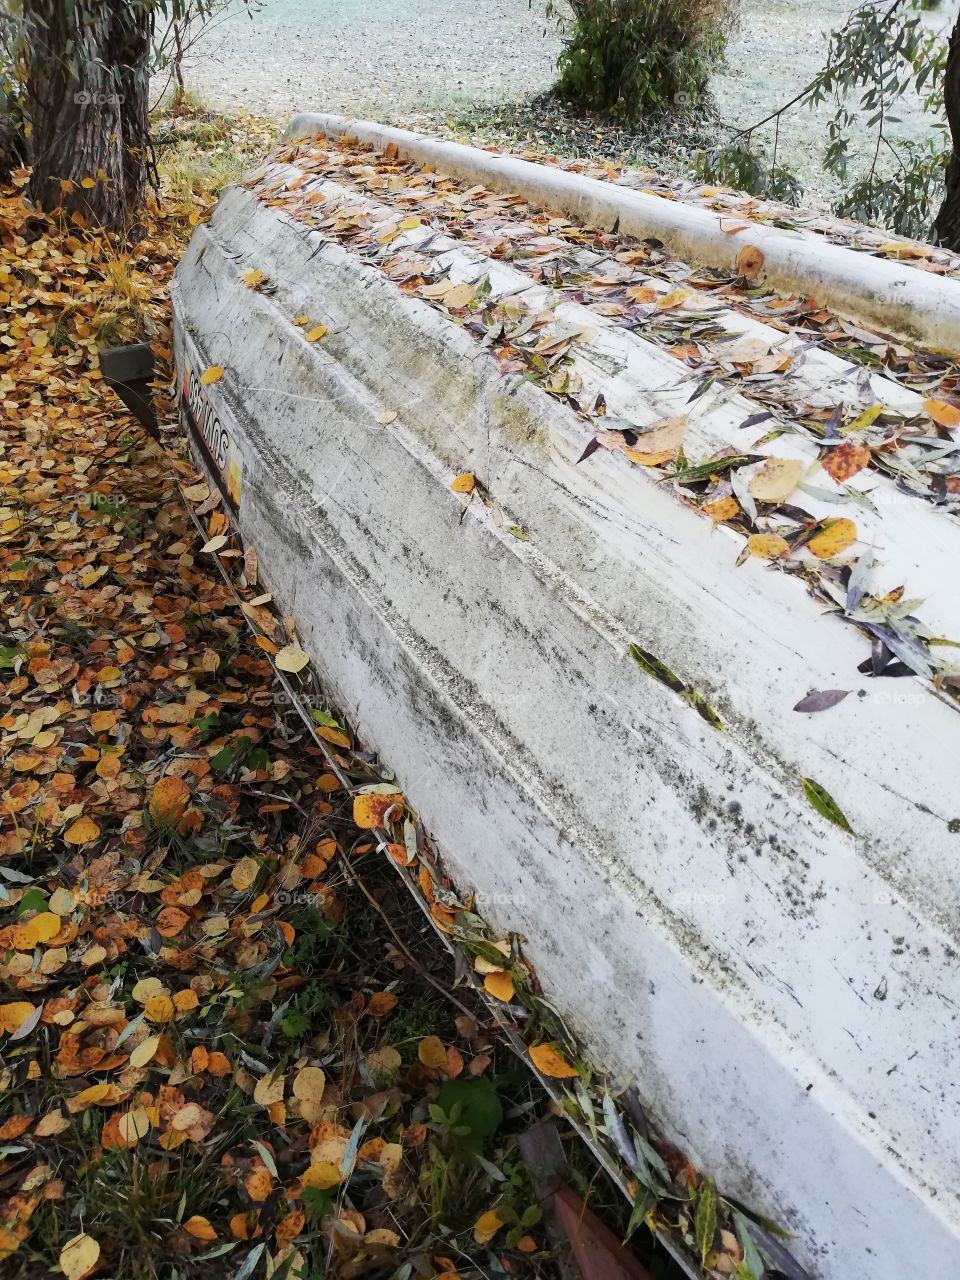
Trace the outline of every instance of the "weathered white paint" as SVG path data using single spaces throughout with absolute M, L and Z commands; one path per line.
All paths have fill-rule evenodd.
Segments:
M 521 932 L 546 990 L 603 1063 L 635 1079 L 662 1128 L 731 1193 L 790 1225 L 810 1271 L 829 1280 L 954 1275 L 960 1259 L 960 1067 L 956 1047 L 960 999 L 956 761 L 960 716 L 918 681 L 861 681 L 862 640 L 807 596 L 801 584 L 753 560 L 735 569 L 736 539 L 685 508 L 650 476 L 603 452 L 576 466 L 586 438 L 581 420 L 530 383 L 509 376 L 448 318 L 279 211 L 235 188 L 194 237 L 174 283 L 178 363 L 225 365 L 225 378 L 205 390 L 240 456 L 240 525 L 323 677 L 366 741 L 391 762 L 461 885 L 476 888 L 480 910 L 500 927 Z M 595 333 L 576 358 L 619 410 L 643 422 L 659 417 L 688 373 L 655 348 L 586 314 Z M 870 530 L 899 575 L 922 575 L 938 620 L 957 622 L 956 522 L 902 497 Z M 727 726 L 721 734 L 626 656 L 635 640 L 711 700 Z M 738 429 L 745 407 L 734 397 L 705 410 L 696 427 L 705 450 Z M 823 821 L 802 798 L 802 776 L 816 778 L 845 808 L 856 838 Z M 475 278 L 481 264 L 496 288 L 515 288 L 505 269 L 458 245 L 450 249 L 453 278 Z M 854 688 L 832 712 L 806 718 L 790 708 L 809 688 Z M 450 492 L 453 474 L 473 470 L 491 493 L 490 507 Z M 323 343 L 309 344 L 291 320 L 304 313 L 329 326 Z M 266 272 L 270 293 L 246 289 L 240 275 L 254 266 Z M 581 323 L 579 308 L 563 304 L 556 322 Z M 400 415 L 389 428 L 375 421 L 387 409 Z
M 686 261 L 732 270 L 743 247 L 754 244 L 764 255 L 763 279 L 775 288 L 809 296 L 845 315 L 943 351 L 960 350 L 960 281 L 837 246 L 814 234 L 741 221 L 709 210 L 540 164 L 376 123 L 323 113 L 302 113 L 294 117 L 283 136 L 288 140 L 305 139 L 320 134 L 353 136 L 380 149 L 395 143 L 401 154 L 448 174 L 484 184 L 492 190 L 515 191 L 540 207 L 562 209 L 589 225 L 610 228 L 617 224 L 622 232 L 640 238 L 655 237 Z

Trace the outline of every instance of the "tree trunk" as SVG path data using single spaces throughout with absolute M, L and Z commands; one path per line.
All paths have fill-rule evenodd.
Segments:
M 130 226 L 145 197 L 148 133 L 148 60 L 151 30 L 151 6 L 147 0 L 26 0 L 25 11 L 32 33 L 26 90 L 26 112 L 31 125 L 30 147 L 33 170 L 28 195 L 46 211 L 60 206 L 91 223 L 118 230 Z
M 945 106 L 953 144 L 945 175 L 945 195 L 934 225 L 934 238 L 940 244 L 956 252 L 960 252 L 960 17 L 958 17 L 951 34 L 944 81 L 944 94 Z

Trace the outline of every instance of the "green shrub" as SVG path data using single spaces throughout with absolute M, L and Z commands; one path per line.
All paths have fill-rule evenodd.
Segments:
M 628 122 L 646 114 L 689 106 L 703 93 L 710 70 L 722 55 L 737 0 L 573 0 L 574 19 L 558 62 L 560 95 L 589 109 L 614 111 Z

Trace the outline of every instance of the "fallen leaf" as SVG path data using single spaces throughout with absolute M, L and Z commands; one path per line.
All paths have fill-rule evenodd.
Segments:
M 504 1224 L 502 1219 L 498 1216 L 496 1210 L 489 1210 L 476 1221 L 473 1232 L 475 1242 L 481 1245 L 489 1243 L 495 1236 Z
M 552 1078 L 562 1079 L 577 1077 L 579 1073 L 563 1056 L 548 1044 L 542 1044 L 529 1048 L 529 1055 L 534 1064 L 543 1075 Z
M 760 249 L 754 245 L 744 245 L 738 254 L 737 263 L 737 269 L 739 274 L 748 281 L 753 281 L 757 279 L 762 269 L 764 262 L 764 255 Z
M 88 816 L 81 816 L 65 831 L 63 839 L 69 844 L 80 845 L 96 839 L 100 834 L 100 829 L 94 821 Z
M 138 1069 L 148 1064 L 156 1054 L 161 1042 L 161 1037 L 157 1035 L 146 1038 L 131 1051 L 129 1062 L 131 1066 Z
M 300 647 L 294 644 L 290 644 L 281 649 L 275 656 L 274 661 L 279 670 L 291 673 L 297 673 L 304 669 L 309 663 L 309 657 Z
M 421 1064 L 431 1069 L 435 1069 L 442 1066 L 446 1061 L 446 1049 L 439 1037 L 432 1035 L 421 1039 L 418 1045 L 418 1058 Z
M 68 1280 L 83 1280 L 91 1273 L 98 1263 L 101 1251 L 99 1243 L 88 1235 L 82 1233 L 75 1236 L 64 1245 L 58 1257 L 61 1269 Z
M 475 296 L 475 291 L 472 285 L 465 283 L 460 283 L 445 291 L 443 298 L 444 305 L 449 308 L 460 309 L 468 306 Z
M 151 817 L 156 824 L 163 826 L 172 826 L 177 824 L 183 816 L 190 799 L 190 791 L 183 779 L 172 775 L 168 775 L 159 779 L 152 788 L 148 809 Z
M 717 523 L 723 523 L 736 517 L 741 511 L 739 504 L 733 497 L 729 496 L 703 504 L 701 510 Z
M 353 820 L 355 825 L 363 829 L 374 829 L 383 827 L 390 810 L 400 810 L 404 803 L 402 794 L 397 793 L 389 794 L 365 793 L 355 797 L 353 807 Z
M 849 690 L 831 689 L 833 690 L 819 690 L 812 692 L 795 704 L 793 710 L 797 712 L 810 713 L 817 713 L 831 708 L 846 698 L 849 694 Z
M 784 502 L 797 485 L 807 469 L 807 464 L 800 460 L 771 457 L 767 459 L 749 480 L 748 490 L 758 502 L 778 504 Z
M 937 424 L 948 429 L 952 429 L 960 425 L 960 407 L 944 400 L 932 398 L 923 400 L 923 409 Z
M 282 1072 L 266 1074 L 257 1083 L 254 1090 L 254 1100 L 260 1105 L 266 1107 L 283 1100 L 285 1088 L 284 1076 Z
M 845 482 L 869 465 L 872 454 L 867 446 L 855 444 L 849 440 L 828 451 L 820 461 L 822 467 L 837 484 Z
M 778 535 L 770 534 L 752 534 L 747 540 L 747 549 L 749 554 L 763 559 L 772 560 L 790 554 L 790 546 L 784 538 Z
M 213 1242 L 218 1238 L 216 1232 L 206 1217 L 199 1215 L 193 1215 L 183 1223 L 183 1227 L 186 1232 L 197 1239 Z
M 839 554 L 856 542 L 858 535 L 857 528 L 854 522 L 846 518 L 840 518 L 826 522 L 820 531 L 807 541 L 806 546 L 811 553 L 821 559 L 828 559 Z
M 200 377 L 201 384 L 206 385 L 211 385 L 221 380 L 226 370 L 221 366 L 209 366 Z
M 301 1101 L 318 1104 L 321 1102 L 326 1085 L 326 1077 L 324 1072 L 321 1068 L 313 1066 L 305 1066 L 299 1071 L 294 1079 L 292 1089 L 294 1097 Z
M 16 1032 L 35 1011 L 35 1005 L 25 1001 L 17 1001 L 0 1005 L 0 1032 Z
M 326 1190 L 337 1185 L 343 1180 L 339 1170 L 334 1164 L 324 1161 L 311 1164 L 301 1176 L 301 1181 L 305 1187 L 313 1187 L 319 1190 Z
M 677 415 L 660 421 L 653 429 L 639 436 L 635 447 L 622 450 L 630 460 L 642 466 L 657 466 L 673 459 L 681 447 L 687 431 L 689 419 L 687 415 Z
M 397 1006 L 397 998 L 392 992 L 382 991 L 373 994 L 366 1005 L 365 1012 L 373 1017 L 381 1017 L 391 1012 Z
M 475 476 L 471 473 L 464 473 L 456 476 L 451 485 L 452 489 L 459 493 L 469 494 L 473 492 L 476 486 Z
M 499 1000 L 508 1003 L 514 998 L 515 990 L 513 979 L 510 973 L 505 970 L 496 970 L 487 974 L 484 979 L 484 986 L 487 992 Z
M 852 829 L 846 817 L 831 795 L 820 784 L 809 778 L 803 777 L 802 782 L 805 795 L 813 807 L 824 817 L 842 829 L 852 834 Z
M 249 856 L 245 856 L 237 861 L 231 869 L 230 878 L 234 888 L 239 892 L 246 891 L 254 885 L 259 874 L 260 868 L 257 860 Z

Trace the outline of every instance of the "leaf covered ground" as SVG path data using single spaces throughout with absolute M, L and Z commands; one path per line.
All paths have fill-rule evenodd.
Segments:
M 147 338 L 169 377 L 168 284 L 186 236 L 242 153 L 269 141 L 250 121 L 235 130 L 198 123 L 191 148 L 174 144 L 165 161 L 167 195 L 151 201 L 141 239 L 125 244 L 32 212 L 22 198 L 23 174 L 0 193 L 0 389 L 5 425 L 0 458 L 3 715 L 0 742 L 0 1250 L 4 1276 L 214 1277 L 554 1275 L 516 1134 L 548 1110 L 551 1099 L 495 1035 L 488 1008 L 464 988 L 448 998 L 453 979 L 432 927 L 400 889 L 372 833 L 387 801 L 402 823 L 402 802 L 327 707 L 314 698 L 311 733 L 274 677 L 270 656 L 292 676 L 300 667 L 295 639 L 259 585 L 256 555 L 235 550 L 175 428 L 152 443 L 100 380 L 96 350 L 123 338 Z M 487 956 L 487 989 L 510 1000 L 510 965 Z M 391 854 L 405 865 L 426 856 L 410 821 Z M 221 565 L 243 585 L 244 606 L 219 571 Z M 569 1070 L 555 1054 L 545 1071 Z

